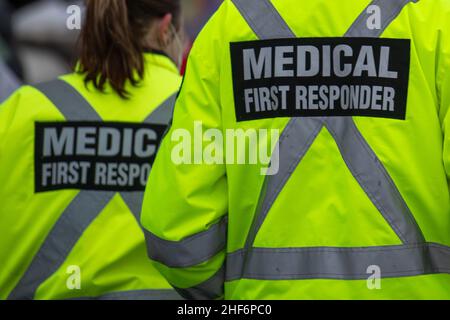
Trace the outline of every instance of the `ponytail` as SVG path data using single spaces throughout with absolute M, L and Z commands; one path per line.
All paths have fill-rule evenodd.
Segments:
M 161 17 L 168 13 L 179 15 L 179 0 L 166 1 L 156 0 L 87 0 L 86 17 L 85 24 L 80 36 L 80 71 L 85 77 L 85 84 L 92 82 L 97 89 L 103 92 L 107 82 L 120 97 L 126 98 L 130 95 L 125 88 L 126 82 L 129 81 L 133 86 L 137 86 L 144 74 L 144 39 L 151 21 L 154 17 Z

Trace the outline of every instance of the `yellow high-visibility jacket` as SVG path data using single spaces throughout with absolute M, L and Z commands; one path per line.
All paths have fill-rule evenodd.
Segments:
M 305 1 L 283 0 L 226 0 L 198 37 L 190 56 L 185 79 L 176 104 L 171 130 L 163 141 L 150 177 L 141 220 L 147 230 L 149 256 L 172 285 L 186 297 L 198 299 L 450 299 L 450 72 L 450 0 L 379 0 Z M 250 157 L 267 150 L 272 154 L 270 166 L 261 154 L 255 159 Z M 246 139 L 243 144 L 236 144 L 238 134 Z
M 154 52 L 145 54 L 145 75 L 138 87 L 126 86 L 131 98 L 123 100 L 107 85 L 105 93 L 101 93 L 90 84 L 85 86 L 83 74 L 74 73 L 48 83 L 22 87 L 0 107 L 0 299 L 70 299 L 77 298 L 116 299 L 166 299 L 180 297 L 152 265 L 146 255 L 144 235 L 139 225 L 139 217 L 146 181 L 158 144 L 171 118 L 173 105 L 181 80 L 177 67 L 166 55 Z

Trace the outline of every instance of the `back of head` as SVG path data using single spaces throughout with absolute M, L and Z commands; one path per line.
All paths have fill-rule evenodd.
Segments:
M 84 74 L 86 83 L 92 82 L 98 90 L 104 91 L 106 82 L 110 84 L 114 91 L 125 99 L 129 94 L 124 87 L 128 80 L 135 87 L 144 75 L 144 51 L 150 47 L 152 39 L 149 39 L 149 32 L 153 23 L 170 13 L 177 28 L 180 20 L 180 0 L 86 0 L 86 20 L 80 36 L 80 72 Z

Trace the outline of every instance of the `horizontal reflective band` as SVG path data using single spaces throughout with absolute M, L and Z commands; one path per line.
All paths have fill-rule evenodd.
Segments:
M 186 299 L 191 300 L 215 300 L 223 297 L 224 293 L 225 272 L 225 268 L 223 266 L 215 275 L 203 283 L 197 286 L 187 289 L 183 289 L 175 288 L 178 293 Z
M 213 257 L 225 248 L 226 243 L 227 227 L 228 220 L 226 216 L 218 223 L 212 226 L 206 231 L 197 234 L 178 242 L 168 241 L 160 238 L 148 231 L 145 232 L 148 254 L 151 259 L 161 263 L 170 268 L 185 268 L 198 265 L 208 260 Z
M 140 290 L 121 292 L 114 293 L 108 294 L 98 297 L 86 297 L 71 299 L 69 300 L 149 300 L 147 301 L 154 300 L 182 300 L 182 298 L 175 290 L 171 289 L 165 290 Z
M 347 37 L 380 37 L 384 31 L 395 19 L 401 12 L 406 5 L 411 2 L 417 3 L 420 0 L 373 0 L 368 6 L 366 10 L 363 11 L 345 35 Z M 371 6 L 376 6 L 380 9 L 374 9 L 379 11 L 381 18 L 381 28 L 375 28 L 369 29 L 367 25 L 369 20 L 370 16 L 373 16 L 375 12 L 368 9 L 375 8 Z
M 357 280 L 367 279 L 372 273 L 368 273 L 368 267 L 373 266 L 380 267 L 382 278 L 402 277 L 444 273 L 450 273 L 450 248 L 441 245 L 429 243 L 430 244 L 377 247 L 355 248 L 334 248 L 330 247 L 312 248 L 294 248 L 278 249 L 254 248 L 247 252 L 247 258 L 245 251 L 241 250 L 227 256 L 227 282 L 241 279 L 274 280 L 328 279 Z
M 266 0 L 231 0 L 240 12 L 257 36 L 261 39 L 290 38 L 294 38 L 295 35 L 283 19 L 270 1 Z

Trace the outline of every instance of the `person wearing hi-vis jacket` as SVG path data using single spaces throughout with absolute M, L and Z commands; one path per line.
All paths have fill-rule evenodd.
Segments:
M 180 39 L 181 13 L 180 0 L 87 0 L 86 5 L 85 24 L 81 33 L 79 62 L 74 73 L 49 82 L 20 88 L 0 108 L 0 254 L 0 299 L 180 299 L 178 295 L 147 259 L 144 237 L 139 221 L 143 193 L 158 145 L 170 121 L 174 101 L 181 82 L 179 67 L 184 48 Z
M 339 0 L 226 0 L 196 39 L 190 55 L 182 88 L 176 103 L 171 129 L 161 145 L 150 176 L 141 219 L 146 230 L 150 257 L 169 282 L 186 298 L 201 299 L 450 299 L 450 0 Z M 273 147 L 270 171 L 265 160 L 247 157 L 264 151 L 270 143 L 272 130 L 279 131 L 278 143 Z M 245 142 L 236 145 L 230 132 L 247 133 Z M 175 159 L 181 149 L 193 155 L 193 161 L 182 155 Z M 195 138 L 196 132 L 205 132 L 203 140 Z M 239 164 L 238 151 L 247 158 Z

